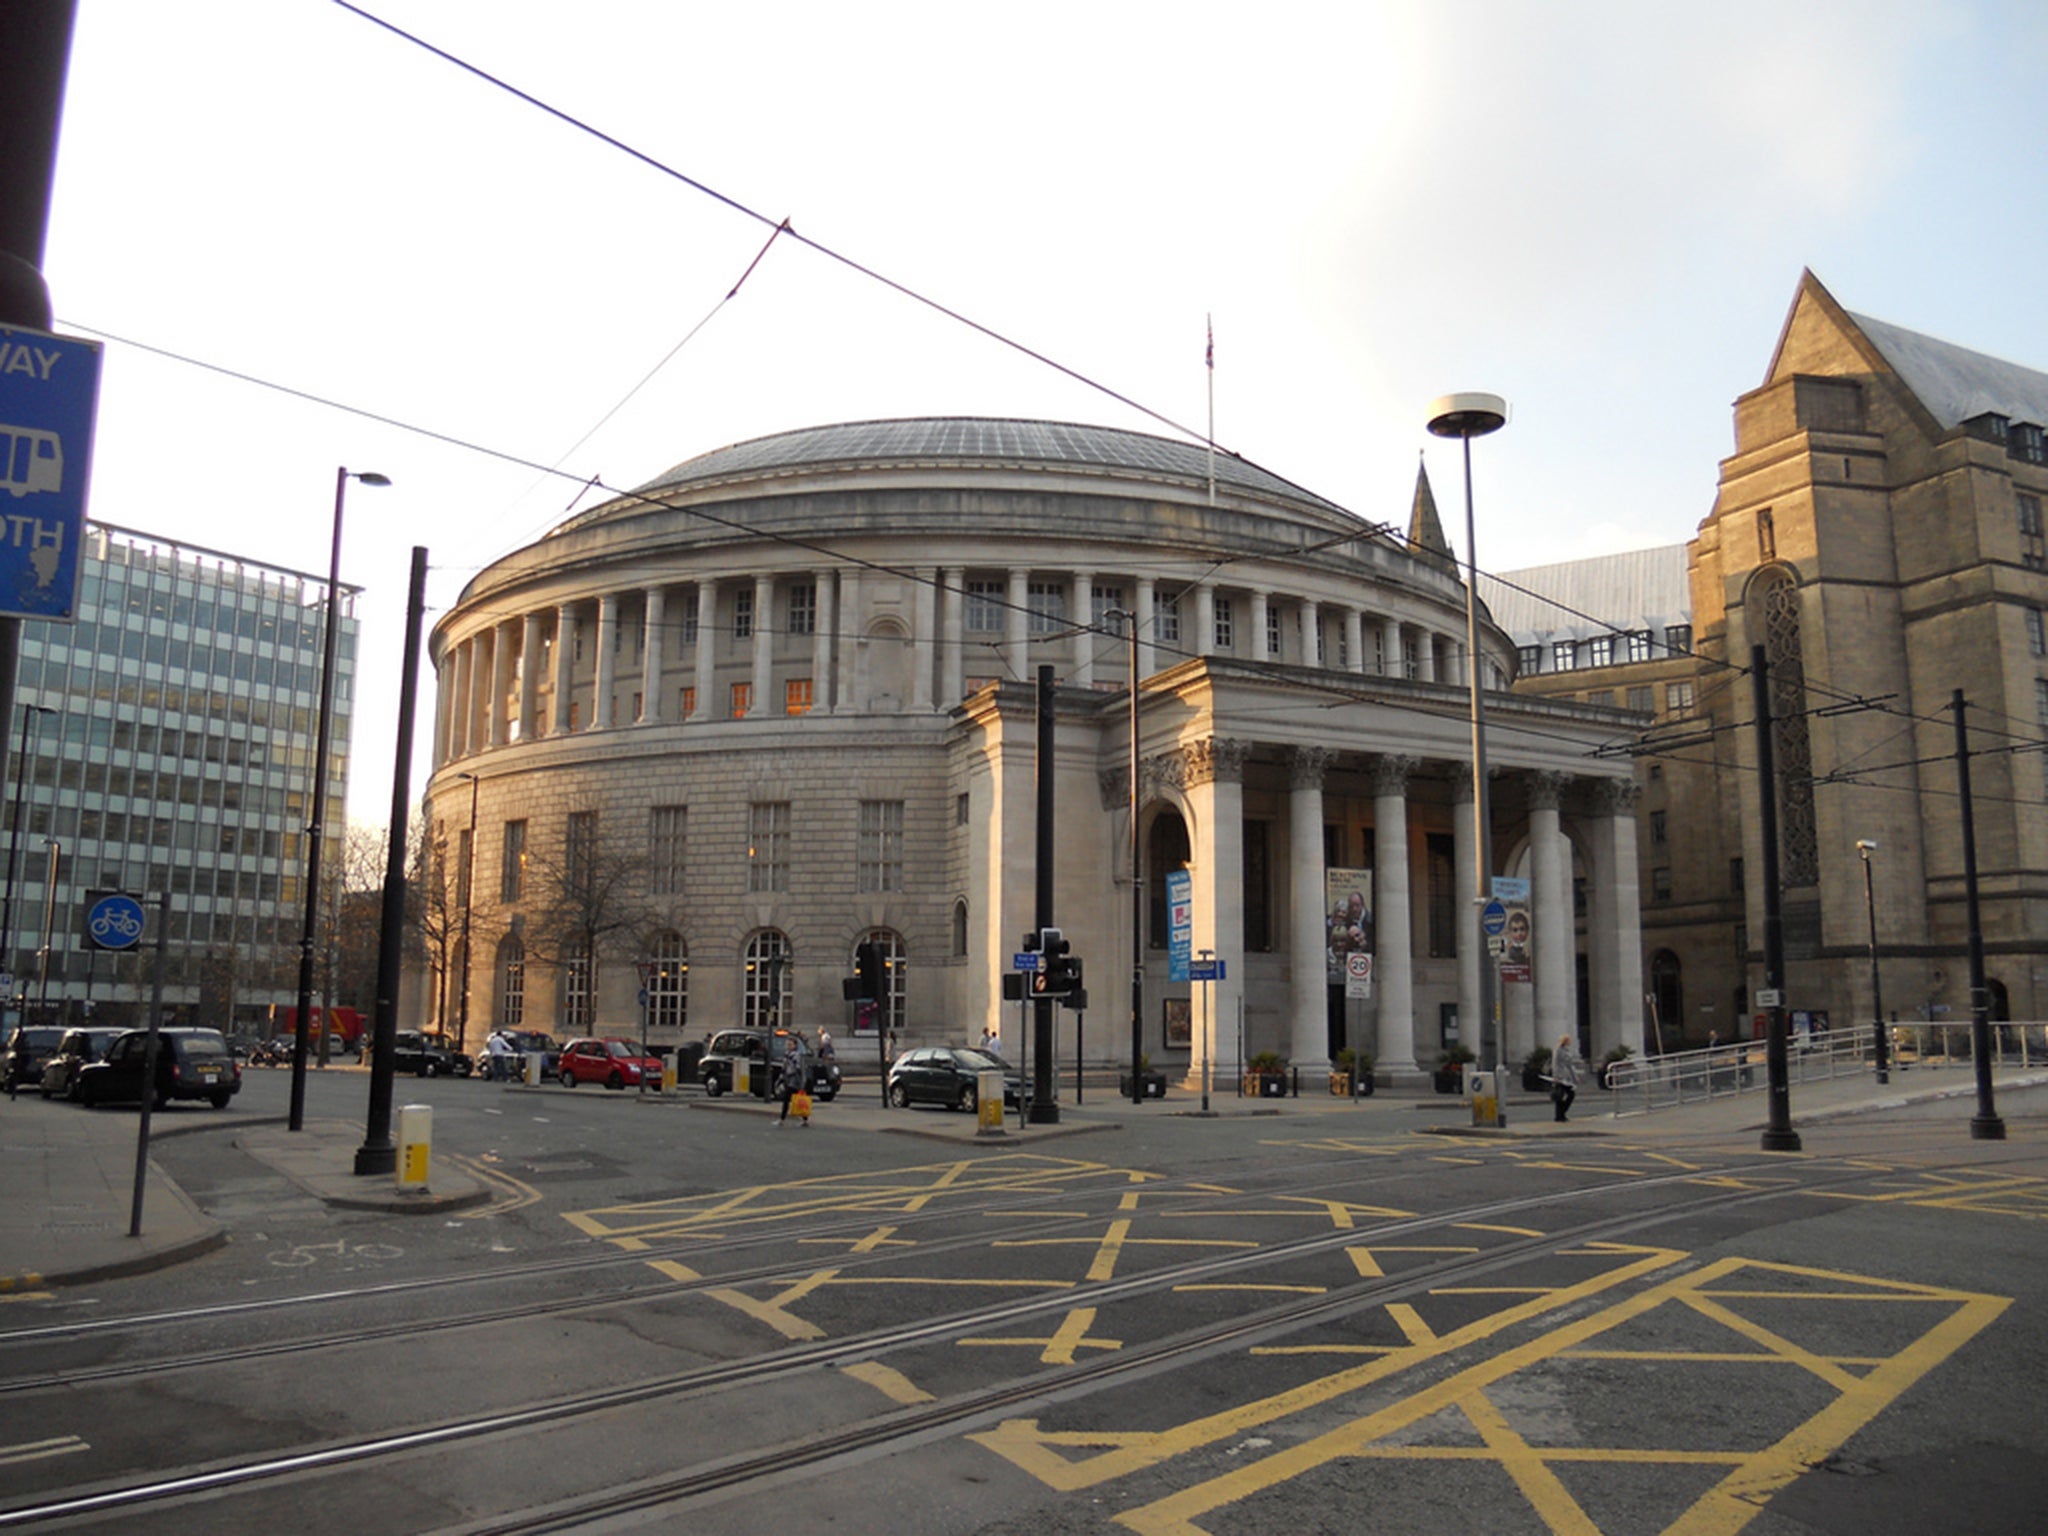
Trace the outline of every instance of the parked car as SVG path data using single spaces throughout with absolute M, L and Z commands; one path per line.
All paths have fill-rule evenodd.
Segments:
M 470 1075 L 472 1068 L 469 1058 L 454 1050 L 441 1035 L 419 1031 L 403 1030 L 396 1032 L 394 1040 L 394 1072 L 425 1077 Z
M 222 1035 L 216 1029 L 160 1029 L 153 1103 L 159 1107 L 171 1099 L 204 1099 L 224 1109 L 241 1086 L 240 1066 Z M 140 1101 L 143 1095 L 147 1030 L 132 1030 L 121 1033 L 109 1046 L 101 1061 L 80 1068 L 77 1079 L 77 1099 L 83 1105 Z
M 77 1074 L 85 1066 L 102 1059 L 108 1046 L 123 1032 L 115 1028 L 75 1028 L 64 1031 L 53 1058 L 43 1067 L 39 1091 L 44 1098 L 64 1097 L 74 1100 L 77 1096 Z
M 973 1112 L 979 1103 L 979 1072 L 990 1070 L 1002 1072 L 1004 1103 L 1018 1105 L 1022 1085 L 1016 1070 L 992 1054 L 974 1048 L 926 1047 L 905 1052 L 891 1065 L 887 1080 L 888 1102 L 901 1109 L 915 1103 L 937 1103 Z
M 538 1054 L 542 1057 L 541 1074 L 543 1078 L 557 1075 L 560 1046 L 552 1036 L 544 1032 L 513 1029 L 503 1029 L 492 1032 L 510 1042 L 513 1052 L 513 1071 L 520 1071 L 525 1055 Z M 490 1069 L 488 1049 L 477 1052 L 473 1064 L 476 1075 L 488 1078 Z
M 595 1082 L 615 1091 L 644 1082 L 658 1084 L 662 1076 L 662 1063 L 658 1057 L 641 1053 L 638 1047 L 618 1037 L 573 1039 L 564 1045 L 560 1053 L 556 1074 L 563 1087 L 575 1087 L 578 1083 Z
M 781 1066 L 793 1033 L 785 1029 L 740 1028 L 718 1031 L 707 1044 L 698 1065 L 698 1078 L 708 1096 L 715 1097 L 733 1089 L 735 1062 L 748 1059 L 751 1073 L 767 1072 L 767 1096 L 780 1096 Z M 837 1096 L 843 1079 L 837 1061 L 822 1061 L 807 1051 L 804 1059 L 809 1069 L 809 1090 L 815 1100 L 829 1101 Z
M 45 1066 L 56 1054 L 65 1032 L 61 1027 L 23 1025 L 16 1028 L 9 1040 L 4 1058 L 0 1058 L 0 1087 L 11 1094 L 21 1087 L 38 1085 Z

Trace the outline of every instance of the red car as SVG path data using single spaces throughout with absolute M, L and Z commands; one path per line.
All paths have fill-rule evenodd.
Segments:
M 660 1084 L 663 1068 L 659 1058 L 642 1054 L 637 1047 L 617 1038 L 586 1038 L 568 1042 L 562 1049 L 557 1067 L 558 1080 L 565 1087 L 574 1087 L 580 1082 L 596 1082 L 615 1090 L 642 1083 Z

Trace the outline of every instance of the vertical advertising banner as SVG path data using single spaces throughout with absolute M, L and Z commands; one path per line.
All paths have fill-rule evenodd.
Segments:
M 1169 981 L 1174 982 L 1188 982 L 1192 937 L 1192 893 L 1191 876 L 1185 869 L 1166 872 L 1165 883 L 1168 911 L 1169 949 Z
M 1505 907 L 1506 917 L 1503 933 L 1494 942 L 1501 946 L 1498 955 L 1500 979 L 1504 982 L 1527 982 L 1531 980 L 1530 960 L 1533 935 L 1529 883 L 1526 879 L 1495 877 L 1492 882 L 1492 896 Z
M 1368 870 L 1328 868 L 1326 874 L 1327 945 L 1326 950 L 1326 980 L 1329 985 L 1345 985 L 1350 974 L 1349 957 L 1355 954 L 1370 956 L 1374 949 L 1373 919 L 1366 892 L 1371 888 L 1372 871 Z

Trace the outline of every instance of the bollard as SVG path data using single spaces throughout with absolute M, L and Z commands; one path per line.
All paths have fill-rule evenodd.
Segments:
M 401 1106 L 397 1116 L 398 1154 L 395 1167 L 397 1186 L 402 1190 L 426 1191 L 429 1177 L 432 1131 L 432 1106 L 423 1104 Z
M 663 1066 L 660 1082 L 660 1090 L 665 1094 L 673 1093 L 677 1089 L 678 1081 L 676 1058 L 673 1054 L 662 1058 Z
M 736 1096 L 749 1094 L 753 1091 L 751 1063 L 747 1058 L 740 1058 L 732 1064 L 732 1091 Z
M 541 1053 L 533 1052 L 522 1055 L 522 1080 L 528 1086 L 539 1086 L 542 1080 L 542 1072 L 544 1057 Z
M 978 1118 L 977 1137 L 1005 1135 L 1004 1083 L 1002 1071 L 988 1069 L 976 1072 Z
M 1472 1124 L 1476 1127 L 1494 1127 L 1501 1124 L 1500 1105 L 1500 1075 L 1471 1065 L 1466 1072 L 1466 1092 L 1472 1103 Z

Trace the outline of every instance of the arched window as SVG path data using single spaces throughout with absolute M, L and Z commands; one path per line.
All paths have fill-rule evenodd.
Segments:
M 681 1029 L 687 1025 L 688 962 L 686 945 L 680 934 L 671 930 L 661 933 L 654 942 L 646 985 L 648 1022 L 651 1027 Z
M 907 967 L 905 949 L 901 935 L 890 929 L 878 928 L 866 931 L 855 943 L 855 953 L 860 942 L 873 943 L 881 952 L 885 967 L 886 987 L 878 1018 L 872 1025 L 864 1019 L 857 1025 L 859 1032 L 868 1034 L 873 1026 L 889 1030 L 901 1030 L 906 1019 Z M 854 960 L 850 954 L 847 969 L 853 970 Z M 959 910 L 964 911 L 964 902 Z
M 794 1027 L 793 984 L 794 951 L 786 934 L 776 929 L 763 929 L 750 936 L 743 949 L 743 1023 L 750 1028 Z
M 562 992 L 561 1005 L 561 1023 L 564 1030 L 574 1034 L 587 1034 L 593 1029 L 596 974 L 594 955 L 587 941 L 579 939 L 573 942 L 564 958 L 561 969 Z
M 1686 1023 L 1685 1019 L 1681 963 L 1677 955 L 1668 949 L 1660 949 L 1652 955 L 1650 963 L 1650 992 L 1655 1013 L 1652 1038 L 1660 1043 L 1660 1050 L 1666 1046 L 1676 1049 L 1684 1037 Z
M 1147 843 L 1147 883 L 1149 914 L 1149 948 L 1164 949 L 1168 946 L 1169 913 L 1166 897 L 1166 875 L 1185 867 L 1190 857 L 1190 844 L 1185 824 L 1178 811 L 1163 809 L 1153 819 Z
M 498 1026 L 504 1028 L 523 1028 L 525 967 L 523 943 L 517 936 L 508 936 L 501 943 L 498 953 L 498 1006 L 496 1013 Z
M 951 953 L 954 958 L 966 958 L 968 951 L 968 903 L 964 899 L 955 901 L 952 913 L 951 936 Z

